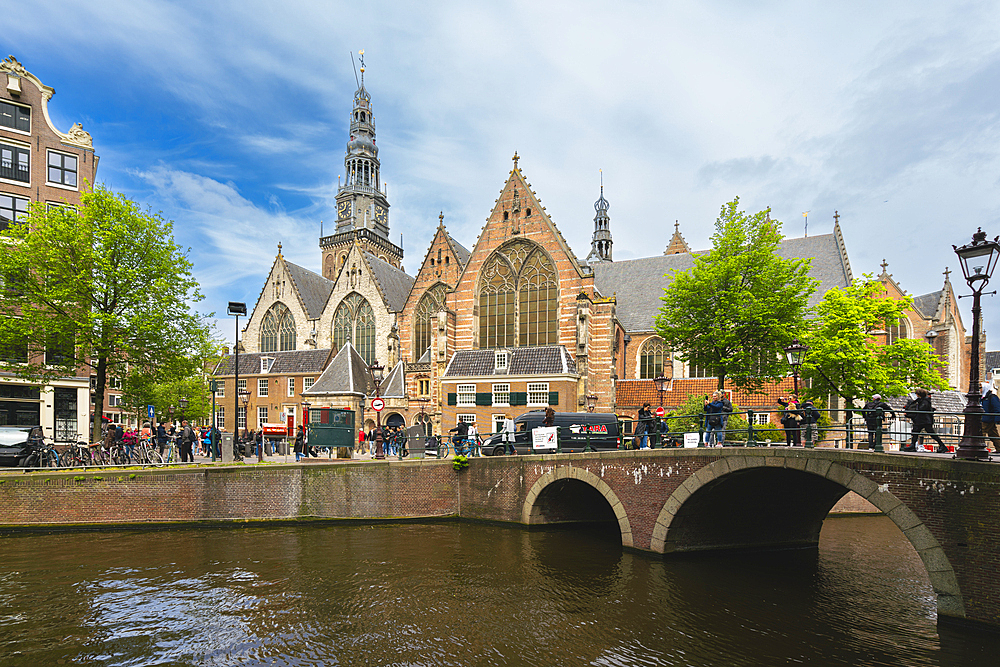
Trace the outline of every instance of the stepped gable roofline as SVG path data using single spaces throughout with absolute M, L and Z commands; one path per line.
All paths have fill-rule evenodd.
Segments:
M 324 371 L 311 388 L 301 393 L 304 397 L 337 394 L 346 394 L 362 396 L 370 394 L 375 389 L 368 370 L 368 365 L 351 343 L 347 343 L 338 351 Z
M 655 330 L 654 319 L 661 305 L 660 298 L 664 290 L 672 281 L 673 272 L 688 270 L 694 266 L 693 258 L 708 251 L 693 252 L 617 261 L 610 263 L 598 263 L 593 266 L 596 290 L 602 296 L 616 295 L 616 315 L 623 328 L 629 332 L 651 331 Z M 813 257 L 809 274 L 821 282 L 808 304 L 813 307 L 821 300 L 826 291 L 834 287 L 846 288 L 850 283 L 849 265 L 845 265 L 836 233 L 809 237 L 784 239 L 776 252 L 784 259 Z
M 402 361 L 399 361 L 389 372 L 384 378 L 379 388 L 379 393 L 382 398 L 401 398 L 406 397 L 405 367 Z
M 444 223 L 444 215 L 442 211 L 439 217 L 439 226 L 426 251 L 417 273 L 418 277 L 424 270 L 431 270 L 428 265 L 428 260 L 437 241 L 439 235 L 451 250 L 458 263 L 458 273 L 461 275 L 468 263 L 471 256 L 471 252 L 458 242 L 448 233 Z M 447 285 L 449 290 L 454 289 L 454 285 L 449 285 L 443 281 L 438 278 L 432 285 L 438 282 Z M 412 294 L 417 279 L 415 278 L 407 297 L 407 301 Z
M 549 375 L 575 375 L 577 371 L 575 361 L 563 345 L 543 346 L 464 350 L 456 351 L 448 365 L 443 377 L 475 377 L 494 376 L 495 356 L 496 351 L 506 351 L 510 353 L 506 377 Z
M 406 300 L 414 283 L 415 279 L 404 272 L 365 250 L 362 249 L 361 254 L 375 280 L 376 285 L 386 305 L 391 312 L 401 312 L 405 306 Z
M 332 354 L 332 349 L 312 349 L 275 352 L 240 352 L 239 357 L 239 373 L 241 377 L 253 375 L 282 375 L 306 373 L 320 373 L 327 366 Z M 235 355 L 231 354 L 222 358 L 211 373 L 215 376 L 230 376 L 234 374 L 233 370 Z M 267 373 L 261 373 L 261 357 L 273 358 L 274 361 Z
M 300 266 L 284 260 L 285 267 L 309 320 L 319 319 L 333 291 L 335 283 L 319 274 Z
M 774 412 L 780 409 L 776 398 L 789 395 L 793 392 L 793 378 L 785 378 L 780 381 L 765 386 L 762 393 L 753 393 L 737 388 L 727 381 L 724 390 L 732 392 L 731 402 L 740 408 Z M 660 395 L 651 379 L 623 379 L 615 382 L 615 397 L 616 407 L 628 409 L 639 409 L 645 402 L 658 407 L 660 399 Z M 700 396 L 710 394 L 717 389 L 718 383 L 717 378 L 674 378 L 671 390 L 663 392 L 663 407 L 669 410 L 681 406 L 691 395 Z
M 51 131 L 60 138 L 62 142 L 81 148 L 93 150 L 93 141 L 91 135 L 82 129 L 82 124 L 78 122 L 73 124 L 67 133 L 62 132 L 56 128 L 50 117 L 48 109 L 48 102 L 55 93 L 54 88 L 44 85 L 37 76 L 28 71 L 12 54 L 5 59 L 0 61 L 0 74 L 7 73 L 2 83 L 10 91 L 11 79 L 16 80 L 15 84 L 23 91 L 23 84 L 26 80 L 36 87 L 40 94 L 42 102 L 41 106 L 44 119 Z M 95 162 L 99 159 L 94 155 Z

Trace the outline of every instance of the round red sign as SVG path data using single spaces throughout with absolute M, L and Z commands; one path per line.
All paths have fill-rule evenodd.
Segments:
M 384 408 L 385 404 L 383 399 L 379 398 L 373 398 L 371 404 L 371 406 L 374 411 L 380 411 Z
M 655 412 L 656 416 L 660 417 L 664 417 L 665 412 L 664 408 L 661 406 L 657 408 Z

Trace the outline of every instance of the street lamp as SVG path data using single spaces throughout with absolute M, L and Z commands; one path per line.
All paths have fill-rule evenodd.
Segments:
M 596 408 L 598 401 L 598 396 L 595 394 L 589 394 L 585 396 L 585 398 L 588 412 L 594 412 Z
M 248 405 L 250 397 L 250 392 L 246 389 L 242 389 L 237 392 L 237 400 L 242 403 L 244 408 L 245 430 L 249 424 Z M 258 462 L 262 461 L 262 453 L 263 447 L 261 446 L 258 450 Z M 238 407 L 237 409 L 237 434 L 238 432 Z
M 374 391 L 376 399 L 381 400 L 379 392 L 379 386 L 383 378 L 384 368 L 376 359 L 368 368 L 374 384 Z M 382 461 L 385 457 L 383 449 L 383 439 L 380 415 L 381 410 L 376 410 L 377 425 L 376 426 L 376 454 L 375 458 Z
M 979 352 L 980 340 L 980 322 L 981 316 L 980 297 L 990 278 L 1000 256 L 1000 236 L 991 241 L 987 240 L 987 235 L 979 228 L 973 236 L 972 243 L 959 247 L 952 246 L 960 260 L 964 278 L 973 291 L 971 356 L 970 363 L 970 380 L 967 404 L 963 411 L 964 419 L 963 437 L 956 452 L 956 458 L 974 460 L 988 460 L 989 454 L 982 435 L 981 418 L 983 411 L 980 400 L 980 356 Z
M 796 338 L 790 345 L 783 348 L 788 362 L 792 369 L 793 375 L 795 402 L 798 403 L 798 377 L 799 369 L 803 362 L 805 353 L 809 350 L 808 346 L 801 343 Z
M 422 433 L 425 438 L 431 435 L 428 431 L 428 424 L 425 411 L 425 406 L 430 402 L 430 398 L 426 397 L 421 397 L 414 400 L 420 404 L 420 424 Z
M 243 302 L 234 302 L 230 301 L 228 304 L 227 314 L 235 316 L 236 330 L 235 328 L 234 351 L 234 413 L 235 417 L 234 422 L 234 437 L 238 442 L 238 409 L 240 400 L 239 381 L 239 329 L 238 322 L 239 316 L 247 314 L 246 304 Z

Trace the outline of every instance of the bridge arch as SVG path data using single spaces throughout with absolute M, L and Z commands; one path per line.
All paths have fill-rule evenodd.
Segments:
M 548 523 L 545 515 L 548 502 L 555 493 L 566 490 L 579 492 L 581 488 L 589 487 L 592 493 L 596 492 L 607 502 L 617 521 L 621 534 L 622 546 L 633 547 L 633 542 L 631 524 L 620 500 L 611 488 L 599 477 L 586 469 L 570 466 L 559 466 L 543 474 L 534 484 L 526 495 L 522 508 L 522 523 L 528 525 L 537 525 Z
M 650 542 L 651 552 L 664 553 L 739 547 L 800 546 L 817 544 L 823 521 L 836 502 L 850 490 L 864 497 L 893 521 L 917 551 L 927 571 L 938 600 L 938 614 L 966 618 L 965 607 L 955 572 L 939 542 L 916 514 L 888 489 L 851 469 L 827 460 L 784 457 L 739 457 L 723 458 L 705 466 L 679 486 L 665 502 L 656 520 Z M 738 508 L 726 503 L 738 497 L 741 504 Z M 750 541 L 736 541 L 749 536 Z

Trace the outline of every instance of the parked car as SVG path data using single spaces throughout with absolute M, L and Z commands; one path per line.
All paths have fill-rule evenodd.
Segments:
M 41 440 L 42 435 L 41 426 L 0 426 L 0 466 L 18 466 L 22 461 Z
M 619 423 L 617 415 L 612 413 L 568 412 L 554 412 L 554 426 L 559 428 L 560 452 L 581 452 L 586 448 L 589 433 L 589 442 L 591 449 L 599 451 L 615 450 L 619 448 Z M 520 415 L 514 419 L 515 427 L 515 451 L 519 454 L 534 453 L 532 446 L 532 430 L 542 426 L 545 410 L 535 410 Z M 501 455 L 505 452 L 502 434 L 498 433 L 491 436 L 483 442 L 482 450 L 485 455 Z

